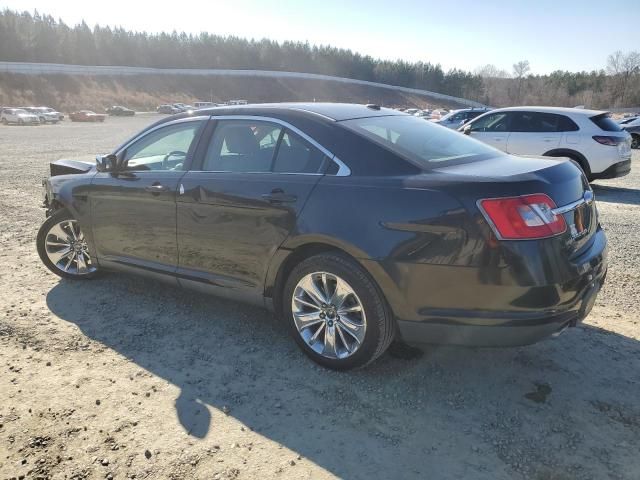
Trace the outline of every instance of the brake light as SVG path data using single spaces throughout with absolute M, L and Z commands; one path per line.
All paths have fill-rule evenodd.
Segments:
M 617 146 L 617 145 L 622 143 L 625 141 L 625 137 L 610 136 L 593 136 L 592 138 L 597 142 L 603 145 L 613 146 Z
M 546 238 L 563 233 L 567 227 L 564 217 L 553 212 L 556 206 L 552 199 L 544 194 L 533 194 L 521 196 L 487 199 L 479 200 L 478 204 L 485 217 L 489 222 L 499 239 L 506 240 L 520 240 Z

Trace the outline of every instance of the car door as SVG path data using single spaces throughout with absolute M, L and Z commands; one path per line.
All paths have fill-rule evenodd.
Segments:
M 507 151 L 507 143 L 509 136 L 509 124 L 510 116 L 509 112 L 495 112 L 478 118 L 472 121 L 469 125 L 468 135 L 503 151 Z
M 133 266 L 161 274 L 174 274 L 177 264 L 176 217 L 176 200 L 177 186 L 193 153 L 199 134 L 207 119 L 201 118 L 184 119 L 161 125 L 143 134 L 120 150 L 116 155 L 126 161 L 126 168 L 118 172 L 100 172 L 95 175 L 90 192 L 93 236 L 98 260 L 101 265 L 109 267 Z
M 222 117 L 212 121 L 210 139 L 206 147 L 199 148 L 200 168 L 188 172 L 182 180 L 177 203 L 179 263 L 178 272 L 180 284 L 222 295 L 262 304 L 264 281 L 271 258 L 295 226 L 299 215 L 310 193 L 319 180 L 328 163 L 328 153 L 320 148 L 301 132 L 279 121 L 252 117 Z
M 510 123 L 511 134 L 509 136 L 507 146 L 507 152 L 512 154 L 521 155 L 541 155 L 555 148 L 559 145 L 562 134 L 559 127 L 559 115 L 541 112 L 521 111 L 519 112 L 511 112 L 512 117 Z

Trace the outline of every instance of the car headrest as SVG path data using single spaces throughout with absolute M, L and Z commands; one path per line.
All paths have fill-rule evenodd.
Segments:
M 252 154 L 259 151 L 259 143 L 252 130 L 249 126 L 241 125 L 230 125 L 225 128 L 224 137 L 227 149 L 232 153 L 241 154 Z

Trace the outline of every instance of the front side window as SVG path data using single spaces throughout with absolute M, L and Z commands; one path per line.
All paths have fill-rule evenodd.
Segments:
M 125 153 L 125 159 L 127 163 L 127 169 L 133 171 L 182 170 L 188 152 L 194 139 L 203 123 L 202 121 L 190 121 L 166 126 L 149 133 L 128 147 Z
M 439 126 L 415 117 L 399 116 L 384 116 L 347 120 L 340 123 L 345 126 L 426 169 L 433 168 L 447 164 L 464 163 L 496 156 L 503 154 L 491 147 L 453 130 L 446 129 Z
M 476 132 L 506 132 L 508 123 L 508 112 L 499 112 L 480 117 L 471 124 L 471 131 Z

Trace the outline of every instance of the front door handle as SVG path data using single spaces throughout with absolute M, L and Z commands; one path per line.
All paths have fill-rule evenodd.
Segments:
M 271 193 L 265 194 L 262 195 L 262 198 L 268 201 L 273 204 L 288 203 L 292 203 L 297 201 L 297 196 L 295 195 L 286 194 L 282 189 L 278 188 L 273 189 Z
M 153 185 L 147 186 L 145 188 L 146 191 L 151 192 L 151 193 L 156 195 L 169 190 L 170 189 L 166 186 L 158 183 L 154 183 Z

